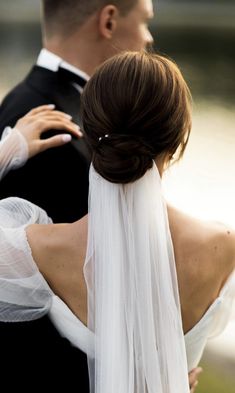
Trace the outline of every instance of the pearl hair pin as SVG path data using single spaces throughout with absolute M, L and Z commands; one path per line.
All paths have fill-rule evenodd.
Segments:
M 100 143 L 102 140 L 102 139 L 110 137 L 109 136 L 109 134 L 104 135 L 103 137 L 99 137 L 98 141 L 99 140 Z

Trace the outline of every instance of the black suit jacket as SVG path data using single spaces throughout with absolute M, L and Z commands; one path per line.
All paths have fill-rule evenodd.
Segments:
M 54 222 L 72 222 L 83 216 L 87 213 L 89 156 L 85 144 L 84 140 L 74 140 L 70 143 L 58 148 L 48 150 L 29 160 L 24 167 L 9 173 L 1 183 L 0 188 L 0 199 L 10 196 L 17 196 L 27 199 L 45 209 Z M 7 125 L 13 126 L 18 119 L 34 107 L 45 104 L 55 104 L 57 109 L 65 112 L 73 116 L 73 120 L 79 124 L 80 120 L 79 110 L 80 106 L 80 94 L 73 85 L 73 81 L 82 84 L 83 80 L 70 72 L 62 69 L 58 72 L 54 72 L 35 65 L 26 79 L 10 92 L 3 101 L 0 110 L 0 134 Z M 52 135 L 52 132 L 48 132 L 46 136 Z
M 3 392 L 12 391 L 32 392 L 49 388 L 53 391 L 61 391 L 62 386 L 66 386 L 66 392 L 75 392 L 89 393 L 87 361 L 86 355 L 71 345 L 68 340 L 61 337 L 47 316 L 35 321 L 20 323 L 0 323 L 1 379 L 1 388 Z M 87 213 L 89 158 L 83 142 L 79 140 L 59 148 L 49 150 L 29 160 L 25 166 L 8 174 L 0 185 L 0 198 L 11 196 L 17 196 L 25 198 L 35 203 L 45 209 L 54 222 L 71 222 L 81 217 Z M 10 92 L 3 101 L 0 110 L 0 127 L 1 133 L 6 125 L 14 125 L 19 118 L 34 107 L 44 104 L 55 104 L 58 110 L 62 110 L 73 116 L 74 121 L 79 123 L 80 94 L 72 85 L 74 78 L 73 74 L 62 71 L 55 73 L 35 65 L 26 79 Z M 76 83 L 81 84 L 85 82 L 76 79 Z M 30 376 L 33 383 L 29 382 Z

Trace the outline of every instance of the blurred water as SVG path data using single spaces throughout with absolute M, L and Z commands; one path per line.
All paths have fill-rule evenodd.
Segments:
M 235 229 L 235 80 L 234 76 L 235 62 L 235 53 L 234 49 L 235 37 L 235 29 L 213 29 L 206 27 L 198 29 L 178 27 L 174 29 L 164 26 L 157 34 L 156 30 L 157 43 L 160 50 L 174 58 L 180 66 L 193 94 L 194 100 L 193 127 L 187 150 L 182 161 L 171 169 L 164 178 L 164 187 L 167 198 L 171 203 L 188 213 L 197 217 L 224 222 Z M 206 357 L 211 363 L 217 358 L 223 358 L 225 362 L 217 364 L 217 370 L 223 378 L 223 371 L 233 366 L 233 372 L 229 374 L 234 376 L 235 356 L 235 308 L 232 320 L 222 335 L 210 341 L 207 347 Z
M 21 80 L 27 73 L 34 62 L 41 45 L 41 41 L 40 26 L 37 24 L 13 24 L 4 22 L 0 26 L 0 78 L 0 100 L 7 91 Z
M 168 199 L 187 212 L 203 219 L 212 219 L 228 223 L 235 228 L 235 127 L 235 105 L 229 108 L 201 101 L 194 104 L 193 127 L 191 136 L 183 159 L 180 163 L 173 166 L 168 172 L 165 177 L 165 188 Z

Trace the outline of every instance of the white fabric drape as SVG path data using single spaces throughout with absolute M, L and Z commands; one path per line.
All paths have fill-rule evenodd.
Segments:
M 95 357 L 88 357 L 88 361 L 91 393 L 189 393 L 185 346 L 181 318 L 177 279 L 173 249 L 168 222 L 167 212 L 161 189 L 161 180 L 155 163 L 153 167 L 141 179 L 133 183 L 125 185 L 112 184 L 98 175 L 92 166 L 90 170 L 89 221 L 87 254 L 84 271 L 88 292 L 88 328 L 95 333 Z
M 0 181 L 4 175 L 6 175 L 9 170 L 15 169 L 19 167 L 24 165 L 28 158 L 28 146 L 27 142 L 22 134 L 15 128 L 7 127 L 4 131 L 0 143 Z

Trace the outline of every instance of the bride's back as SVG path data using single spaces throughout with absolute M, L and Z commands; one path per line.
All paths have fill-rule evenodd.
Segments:
M 227 279 L 235 266 L 235 233 L 222 224 L 214 222 L 206 222 L 198 220 L 183 213 L 170 206 L 168 210 L 169 221 L 174 250 L 179 288 L 184 334 L 199 322 L 206 311 L 217 297 L 224 283 Z M 87 326 L 87 293 L 83 270 L 87 246 L 87 238 L 88 222 L 87 216 L 73 224 L 53 225 L 33 225 L 27 228 L 27 234 L 34 258 L 40 270 L 53 290 L 69 307 L 82 322 Z

